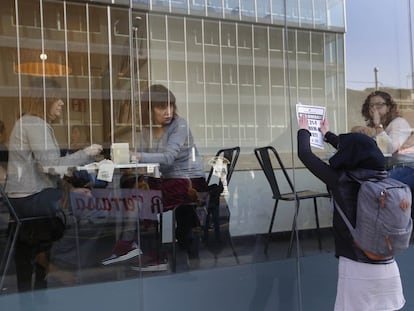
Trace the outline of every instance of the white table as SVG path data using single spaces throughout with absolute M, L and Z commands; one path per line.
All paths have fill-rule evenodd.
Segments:
M 95 163 L 88 164 L 81 166 L 66 165 L 56 166 L 44 166 L 43 169 L 44 172 L 53 175 L 60 175 L 62 178 L 68 171 L 73 169 L 80 170 L 94 171 L 99 169 L 100 162 L 93 162 Z M 157 178 L 160 177 L 159 167 L 159 163 L 133 163 L 115 164 L 114 162 L 114 169 L 146 169 L 146 174 L 150 174 Z
M 135 169 L 144 168 L 146 169 L 146 173 L 149 173 L 154 174 L 154 177 L 159 177 L 159 163 L 146 163 L 132 162 L 130 163 L 113 163 L 115 169 Z M 99 167 L 100 163 L 92 163 L 82 166 L 77 166 L 78 171 L 79 170 L 94 170 L 99 169 Z
M 126 163 L 124 164 L 115 164 L 115 168 L 122 169 L 134 169 L 145 168 L 147 174 L 153 174 L 153 176 L 159 178 L 160 176 L 159 167 L 159 163 Z

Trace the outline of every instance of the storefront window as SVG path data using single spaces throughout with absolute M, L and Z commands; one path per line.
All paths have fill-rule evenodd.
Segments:
M 222 305 L 214 300 L 203 303 L 198 291 L 213 274 L 217 282 L 212 288 L 232 300 L 228 310 L 252 309 L 312 310 L 307 307 L 316 303 L 309 298 L 321 268 L 317 263 L 322 262 L 333 272 L 326 275 L 326 298 L 318 310 L 331 309 L 335 298 L 337 262 L 334 256 L 331 201 L 318 198 L 318 218 L 311 201 L 301 201 L 299 213 L 295 201 L 279 203 L 274 224 L 269 228 L 275 201 L 269 184 L 253 152 L 259 147 L 274 146 L 278 151 L 296 190 L 307 189 L 326 191 L 326 186 L 305 169 L 297 156 L 296 136 L 297 126 L 296 104 L 324 107 L 332 132 L 343 133 L 365 122 L 360 110 L 365 97 L 377 88 L 389 91 L 395 98 L 402 116 L 412 125 L 410 51 L 409 45 L 392 51 L 388 48 L 410 40 L 406 28 L 390 44 L 379 41 L 363 45 L 349 24 L 349 34 L 345 32 L 345 1 L 305 0 L 290 1 L 274 0 L 191 0 L 101 1 L 3 0 L 0 5 L 0 119 L 4 124 L 8 137 L 25 110 L 33 90 L 41 93 L 43 118 L 48 120 L 47 99 L 49 80 L 60 85 L 59 97 L 63 103 L 60 119 L 50 124 L 62 156 L 94 144 L 102 145 L 102 156 L 86 166 L 75 164 L 69 170 L 88 172 L 88 188 L 94 196 L 71 199 L 76 212 L 63 238 L 54 247 L 50 258 L 55 258 L 63 279 L 49 278 L 46 296 L 54 290 L 71 297 L 71 307 L 77 308 L 79 291 L 92 295 L 89 308 L 96 308 L 108 302 L 102 288 L 116 292 L 119 286 L 135 297 L 130 305 L 144 310 L 167 308 L 172 303 L 193 309 L 221 309 Z M 180 232 L 172 229 L 175 224 L 173 211 L 163 211 L 163 188 L 150 188 L 163 177 L 162 158 L 153 166 L 140 163 L 136 153 L 146 152 L 146 145 L 161 147 L 163 131 L 154 126 L 155 110 L 144 105 L 156 95 L 146 91 L 155 84 L 172 91 L 161 101 L 171 109 L 170 99 L 175 97 L 176 111 L 188 124 L 185 146 L 194 144 L 192 158 L 200 157 L 206 178 L 218 158 L 213 158 L 220 149 L 239 147 L 241 151 L 226 194 L 215 196 L 220 205 L 218 220 L 208 205 L 213 194 L 207 191 L 189 192 L 184 196 L 195 195 L 197 221 L 201 221 L 196 237 L 200 252 L 197 259 L 179 247 Z M 125 222 L 132 226 L 135 256 L 124 261 L 106 262 L 123 231 Z M 17 297 L 24 303 L 27 295 L 18 291 L 15 264 L 12 259 L 1 285 L 0 307 L 5 307 Z M 9 212 L 3 204 L 0 209 L 0 254 L 7 254 Z M 99 165 L 117 162 L 119 158 L 125 158 L 111 173 L 99 174 Z M 325 145 L 315 152 L 327 161 L 335 150 Z M 390 14 L 394 31 L 402 18 L 399 8 Z M 63 171 L 55 176 L 59 183 L 75 180 Z M 356 70 L 372 60 L 377 61 L 366 77 L 367 68 Z M 219 187 L 220 179 L 213 174 L 209 188 Z M 282 179 L 280 192 L 290 192 L 289 184 Z M 284 178 L 281 168 L 274 162 L 276 177 Z M 161 299 L 168 291 L 163 287 L 174 288 L 172 296 Z M 386 80 L 385 72 L 398 76 L 394 81 Z M 231 291 L 246 293 L 235 300 Z M 386 70 L 386 64 L 401 62 L 398 66 Z M 50 299 L 45 305 L 54 309 L 55 299 Z M 6 176 L 5 166 L 0 172 L 0 183 Z M 289 244 L 293 247 L 292 256 L 286 257 Z M 197 306 L 187 301 L 189 296 L 196 298 Z M 295 221 L 298 235 L 291 234 Z M 145 221 L 136 215 L 130 212 L 143 213 Z M 266 253 L 264 246 L 267 240 L 271 243 Z M 318 219 L 322 231 L 315 230 Z M 157 265 L 147 264 L 156 257 Z M 45 137 L 49 127 L 43 125 Z

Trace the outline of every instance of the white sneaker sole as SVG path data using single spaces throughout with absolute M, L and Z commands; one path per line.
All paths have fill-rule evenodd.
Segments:
M 164 264 L 150 265 L 144 267 L 134 266 L 130 268 L 135 271 L 149 272 L 160 271 L 164 271 L 168 270 L 168 263 L 162 263 Z
M 123 261 L 133 258 L 142 254 L 142 251 L 138 248 L 131 251 L 124 255 L 120 256 L 113 255 L 110 257 L 101 261 L 101 262 L 103 265 L 107 265 Z

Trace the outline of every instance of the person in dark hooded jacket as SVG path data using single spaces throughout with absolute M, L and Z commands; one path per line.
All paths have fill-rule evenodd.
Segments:
M 355 245 L 351 234 L 338 212 L 334 208 L 333 225 L 335 245 L 335 256 L 339 259 L 337 293 L 334 311 L 371 310 L 399 310 L 404 306 L 405 302 L 398 265 L 393 257 L 374 260 L 367 257 L 362 250 Z M 328 189 L 332 195 L 334 204 L 338 204 L 355 227 L 357 200 L 357 195 L 360 185 L 355 181 L 343 181 L 344 171 L 350 171 L 359 178 L 380 177 L 387 177 L 385 158 L 374 139 L 360 133 L 350 133 L 337 135 L 329 131 L 329 125 L 327 120 L 322 120 L 320 129 L 325 141 L 338 150 L 327 163 L 313 153 L 310 144 L 310 133 L 308 129 L 308 119 L 302 115 L 299 119 L 299 129 L 297 134 L 298 142 L 298 157 L 309 170 L 318 178 L 327 185 Z

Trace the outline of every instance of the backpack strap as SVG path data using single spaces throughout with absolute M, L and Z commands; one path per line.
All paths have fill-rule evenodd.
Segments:
M 355 229 L 354 227 L 345 213 L 338 203 L 334 200 L 334 207 L 341 217 L 352 235 L 353 235 Z M 354 175 L 352 172 L 348 171 L 343 171 L 343 173 L 346 177 L 350 179 L 351 182 L 354 181 L 360 185 L 366 180 L 363 180 Z M 358 195 L 358 193 L 355 194 Z
M 385 176 L 372 176 L 364 178 L 360 178 L 356 176 L 352 172 L 348 171 L 345 172 L 345 173 L 348 177 L 354 181 L 355 181 L 361 185 L 363 182 L 368 181 L 373 181 L 373 182 L 382 180 L 386 178 Z
M 351 234 L 353 233 L 355 229 L 342 209 L 336 201 L 334 199 L 334 207 L 337 211 L 341 217 L 351 233 Z
M 344 174 L 351 179 L 361 184 L 366 181 L 374 181 L 372 182 L 383 180 L 387 178 L 388 176 L 388 172 L 384 170 L 385 171 L 378 171 L 362 169 L 356 169 L 354 170 L 344 170 L 343 173 Z

